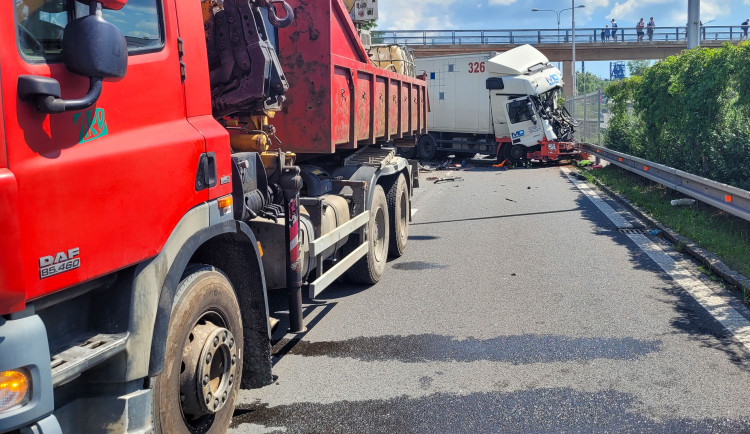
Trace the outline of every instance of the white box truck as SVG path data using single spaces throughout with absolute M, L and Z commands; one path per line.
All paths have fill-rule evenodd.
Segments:
M 480 153 L 497 156 L 499 161 L 509 160 L 515 163 L 530 161 L 555 161 L 576 156 L 575 145 L 572 141 L 575 122 L 565 109 L 557 104 L 562 91 L 562 74 L 542 53 L 529 45 L 523 45 L 501 54 L 492 52 L 422 58 L 416 59 L 417 73 L 426 72 L 430 99 L 431 113 L 428 121 L 429 133 L 420 137 L 415 148 L 420 159 L 432 160 L 444 153 L 463 155 Z

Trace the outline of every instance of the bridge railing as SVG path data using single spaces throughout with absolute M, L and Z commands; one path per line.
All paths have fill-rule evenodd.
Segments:
M 504 30 L 394 30 L 373 32 L 373 42 L 377 44 L 432 45 L 511 45 L 530 44 L 534 45 L 551 44 L 572 44 L 572 29 L 506 29 Z M 638 42 L 637 27 L 618 27 L 616 32 L 610 31 L 610 37 L 606 38 L 606 28 L 576 28 L 576 43 L 591 44 L 600 44 L 630 42 Z M 702 26 L 700 39 L 708 41 L 735 41 L 748 38 L 741 26 Z M 685 43 L 686 35 L 686 26 L 678 27 L 656 27 L 650 37 L 645 28 L 642 39 L 643 43 L 661 43 L 666 42 Z

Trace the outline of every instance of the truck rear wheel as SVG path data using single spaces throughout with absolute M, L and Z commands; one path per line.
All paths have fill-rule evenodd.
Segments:
M 417 148 L 417 152 L 420 159 L 427 161 L 435 160 L 437 156 L 437 145 L 435 139 L 431 136 L 427 134 L 421 136 L 418 142 Z
M 370 285 L 377 283 L 380 279 L 385 269 L 389 248 L 388 248 L 390 236 L 389 219 L 387 200 L 382 186 L 376 184 L 372 205 L 370 211 L 370 220 L 367 228 L 369 248 L 367 255 L 355 263 L 347 272 L 347 276 L 352 282 Z M 357 239 L 357 237 L 350 237 L 350 242 Z
M 240 310 L 235 293 L 227 277 L 221 272 L 211 266 L 201 266 L 185 277 L 179 284 L 169 324 L 163 372 L 154 379 L 154 425 L 159 433 L 223 433 L 229 428 L 241 380 L 243 331 Z
M 410 204 L 406 180 L 403 174 L 399 174 L 386 188 L 388 189 L 387 197 L 387 201 L 389 213 L 390 232 L 389 247 L 389 256 L 394 257 L 399 257 L 403 255 L 408 241 L 408 227 L 410 208 Z

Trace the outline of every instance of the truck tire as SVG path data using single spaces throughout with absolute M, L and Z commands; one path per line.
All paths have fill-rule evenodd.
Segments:
M 509 160 L 515 163 L 523 163 L 527 161 L 527 148 L 522 145 L 515 145 L 509 149 Z
M 369 285 L 373 285 L 379 281 L 385 269 L 389 249 L 388 245 L 390 239 L 388 206 L 386 196 L 381 185 L 376 185 L 372 205 L 370 211 L 370 221 L 367 228 L 368 234 L 367 241 L 369 245 L 368 253 L 351 267 L 347 272 L 347 276 L 351 282 Z M 358 237 L 351 237 L 349 242 L 358 241 Z M 353 250 L 359 245 L 352 245 L 348 252 Z
M 243 330 L 241 314 L 236 295 L 229 280 L 222 272 L 211 266 L 198 266 L 182 279 L 178 287 L 169 324 L 165 355 L 165 367 L 161 374 L 153 379 L 154 405 L 154 424 L 157 433 L 223 433 L 229 428 L 241 379 Z
M 390 228 L 389 251 L 389 256 L 394 257 L 399 257 L 403 255 L 408 241 L 408 230 L 410 207 L 410 203 L 407 183 L 403 174 L 399 174 L 393 181 L 386 185 Z
M 397 150 L 397 155 L 407 159 L 413 159 L 417 157 L 417 150 L 416 146 L 412 146 L 414 147 L 398 147 Z
M 509 152 L 510 144 L 504 143 L 499 146 L 496 157 L 497 161 L 497 163 L 501 163 L 508 159 L 509 159 Z
M 437 155 L 437 146 L 436 142 L 434 138 L 428 134 L 424 134 L 426 135 L 421 136 L 418 142 L 417 148 L 417 152 L 420 159 L 427 161 L 431 161 L 436 159 Z

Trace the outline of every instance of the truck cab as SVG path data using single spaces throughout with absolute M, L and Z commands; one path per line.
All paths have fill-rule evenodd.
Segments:
M 495 52 L 452 55 L 416 59 L 417 70 L 427 73 L 431 100 L 431 113 L 428 133 L 420 137 L 416 152 L 422 159 L 429 160 L 450 154 L 471 156 L 477 153 L 496 156 L 501 164 L 506 160 L 521 164 L 530 160 L 545 162 L 574 157 L 573 133 L 576 123 L 558 102 L 562 92 L 562 74 L 544 55 L 530 45 L 524 45 L 499 54 Z
M 565 155 L 569 147 L 565 142 L 571 142 L 575 123 L 564 108 L 558 106 L 558 100 L 561 95 L 563 85 L 561 72 L 555 67 L 537 50 L 528 44 L 490 58 L 487 65 L 488 75 L 486 86 L 490 93 L 490 97 L 495 138 L 501 144 L 499 151 L 503 157 L 515 161 L 537 159 L 543 161 L 558 159 Z

